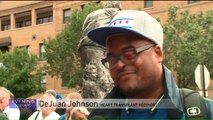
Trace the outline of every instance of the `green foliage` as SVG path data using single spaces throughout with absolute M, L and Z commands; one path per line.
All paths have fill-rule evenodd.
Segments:
M 71 16 L 70 20 L 66 25 L 64 29 L 54 38 L 50 38 L 47 40 L 45 40 L 45 46 L 47 62 L 49 63 L 48 69 L 48 73 L 53 76 L 57 76 L 61 78 L 63 81 L 62 85 L 65 86 L 69 86 L 74 87 L 72 86 L 80 85 L 81 87 L 82 79 L 82 72 L 80 64 L 80 60 L 78 56 L 77 49 L 78 44 L 82 33 L 82 30 L 81 30 L 84 20 L 88 14 L 95 10 L 102 8 L 102 5 L 92 2 L 87 4 L 86 4 L 83 9 L 77 9 L 73 10 Z
M 3 64 L 3 67 L 0 67 L 0 76 L 1 76 L 0 80 L 1 86 L 3 86 L 9 89 L 15 96 L 15 97 L 24 98 L 28 97 L 38 92 L 42 92 L 41 83 L 40 84 L 42 77 L 42 70 L 41 66 L 40 68 L 37 67 L 38 61 L 38 59 L 36 55 L 28 54 L 29 53 L 25 50 L 20 48 L 17 48 L 12 51 L 4 53 L 0 53 L 0 59 Z
M 164 26 L 164 44 L 165 64 L 173 70 L 178 80 L 178 85 L 182 87 L 193 87 L 195 86 L 194 79 L 194 71 L 196 67 L 198 64 L 202 64 L 206 65 L 212 76 L 213 74 L 213 63 L 209 61 L 213 58 L 213 53 L 211 52 L 213 49 L 213 43 L 212 45 L 213 37 L 213 10 L 210 10 L 206 13 L 205 14 L 201 12 L 196 14 L 189 14 L 188 10 L 178 13 L 177 11 L 178 7 L 176 6 L 170 6 L 169 10 L 168 11 L 168 20 L 166 24 Z

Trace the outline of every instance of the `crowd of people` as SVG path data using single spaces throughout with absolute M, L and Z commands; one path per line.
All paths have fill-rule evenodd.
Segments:
M 54 120 L 96 119 L 154 119 L 160 119 L 164 120 L 169 119 L 179 119 L 184 120 L 189 118 L 211 120 L 213 119 L 213 101 L 207 98 L 202 97 L 194 91 L 187 90 L 188 93 L 184 95 L 176 84 L 171 71 L 163 64 L 164 53 L 163 52 L 163 29 L 160 23 L 150 15 L 144 11 L 140 10 L 122 10 L 117 13 L 107 25 L 95 27 L 85 33 L 90 40 L 106 49 L 106 58 L 100 60 L 104 66 L 108 69 L 114 83 L 114 86 L 110 93 L 103 99 L 125 99 L 127 102 L 132 99 L 149 100 L 154 100 L 152 107 L 148 108 L 147 107 L 133 108 L 103 109 L 95 109 L 90 112 L 85 107 L 67 107 L 63 109 L 52 106 L 46 107 L 40 107 L 32 110 L 28 109 L 19 110 L 18 106 L 13 108 L 17 109 L 12 111 L 10 107 L 8 109 L 8 104 L 15 104 L 8 101 L 15 96 L 5 87 L 0 87 L 0 120 L 5 120 L 12 119 L 11 114 L 15 115 L 17 120 L 23 116 L 29 120 L 41 119 L 45 120 L 49 119 Z M 56 102 L 63 98 L 53 90 L 47 90 L 41 97 L 45 102 L 50 104 L 51 101 Z M 83 99 L 80 93 L 69 93 L 64 99 Z M 186 103 L 185 99 L 189 99 Z M 196 103 L 198 99 L 200 103 Z
M 85 120 L 89 114 L 89 111 L 84 107 L 74 107 L 58 108 L 52 105 L 50 105 L 52 101 L 52 103 L 56 103 L 63 99 L 61 95 L 57 94 L 57 92 L 55 90 L 51 89 L 46 91 L 39 99 L 40 100 L 42 100 L 49 105 L 48 107 L 44 106 L 45 107 L 39 107 L 33 108 L 32 106 L 28 108 L 29 107 L 17 107 L 20 106 L 16 104 L 13 102 L 13 98 L 15 101 L 14 95 L 8 89 L 4 87 L 0 87 L 0 120 L 74 120 L 78 119 Z M 67 94 L 68 95 L 64 98 L 65 100 L 80 99 L 78 100 L 82 99 L 82 97 L 80 93 L 76 92 L 74 92 Z M 20 103 L 23 104 L 25 103 Z

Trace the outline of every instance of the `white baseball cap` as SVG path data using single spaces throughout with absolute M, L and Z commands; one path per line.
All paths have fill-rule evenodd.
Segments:
M 124 11 L 120 11 L 111 21 L 108 26 L 100 27 L 94 29 L 88 32 L 88 37 L 93 41 L 103 46 L 106 46 L 106 40 L 109 36 L 117 34 L 126 33 L 131 33 L 139 35 L 144 37 L 152 41 L 157 44 L 159 44 L 163 49 L 163 30 L 161 24 L 154 18 L 144 11 L 136 10 L 122 10 Z

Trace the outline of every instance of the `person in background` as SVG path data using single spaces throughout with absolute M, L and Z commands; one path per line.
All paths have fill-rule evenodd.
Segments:
M 19 108 L 20 110 L 20 120 L 27 120 L 36 110 L 36 108 Z
M 103 46 L 106 46 L 107 50 L 106 58 L 103 59 L 102 62 L 110 71 L 111 76 L 114 82 L 115 86 L 111 92 L 107 95 L 105 99 L 122 99 L 128 102 L 133 99 L 140 99 L 140 101 L 147 101 L 147 105 L 151 100 L 150 107 L 142 106 L 136 109 L 135 107 L 131 108 L 127 107 L 118 109 L 95 109 L 89 116 L 89 118 L 98 118 L 95 116 L 100 116 L 105 119 L 150 119 L 154 120 L 163 119 L 161 120 L 174 119 L 185 120 L 187 116 L 184 110 L 182 101 L 178 86 L 177 86 L 172 74 L 170 70 L 162 63 L 164 55 L 163 52 L 163 29 L 160 23 L 154 18 L 144 11 L 136 10 L 123 10 L 117 14 L 107 26 L 96 28 L 92 30 L 88 33 L 88 37 L 95 42 Z M 207 119 L 213 119 L 213 101 L 207 98 L 206 97 L 203 101 L 206 108 L 206 113 L 209 115 L 204 115 L 203 117 Z M 201 115 L 198 108 L 191 108 L 187 110 L 189 115 Z M 201 96 L 196 96 L 199 98 Z M 201 116 L 196 116 L 197 117 L 201 117 Z
M 4 87 L 0 87 L 0 120 L 8 120 L 7 116 L 5 116 L 7 115 L 3 113 L 3 110 L 9 105 L 9 101 L 11 92 L 7 89 Z
M 66 113 L 59 118 L 58 120 L 68 120 L 73 119 L 71 120 L 80 119 L 86 119 L 89 114 L 89 112 L 86 108 L 82 107 L 74 107 L 76 108 L 71 107 L 67 107 L 66 109 Z M 68 103 L 67 103 L 68 105 L 69 101 L 74 99 L 78 100 L 82 100 L 82 98 L 81 94 L 80 94 L 76 92 L 74 92 L 67 94 L 67 96 L 65 97 L 65 101 L 66 99 Z
M 63 99 L 62 94 L 60 93 L 56 93 L 56 99 L 59 100 Z
M 55 97 L 57 101 L 59 101 L 63 98 L 61 94 L 62 93 L 57 93 L 55 90 L 51 89 L 47 90 L 44 92 L 47 93 L 51 94 Z M 60 116 L 63 115 L 66 110 L 65 108 L 56 108 L 55 112 L 59 114 Z
M 55 112 L 59 114 L 60 116 L 64 114 L 66 110 L 66 108 L 56 108 Z M 59 103 L 63 98 L 62 96 L 61 93 L 57 93 L 56 95 L 56 99 Z
M 88 110 L 86 109 L 88 108 L 82 107 L 74 107 L 71 112 L 71 119 L 69 120 L 87 120 L 88 115 L 90 114 Z
M 52 94 L 55 98 L 57 94 L 57 92 L 56 91 L 52 89 L 49 89 L 44 92 L 47 93 Z
M 42 106 L 44 107 L 41 107 L 39 111 L 34 112 L 28 119 L 29 120 L 56 120 L 61 116 L 55 112 L 55 108 L 56 109 L 53 105 L 51 105 L 52 102 L 54 104 L 56 101 L 55 97 L 52 94 L 46 93 L 44 95 L 40 97 L 40 101 L 41 100 L 47 103 L 48 103 L 48 107 Z
M 121 10 L 121 6 L 119 1 L 107 1 L 103 9 L 99 9 L 90 13 L 86 18 L 84 21 L 82 28 L 82 34 L 78 47 L 78 52 L 81 59 L 81 64 L 83 71 L 83 77 L 82 94 L 83 98 L 102 98 L 111 90 L 113 86 L 113 82 L 109 74 L 109 71 L 102 65 L 100 61 L 104 56 L 105 51 L 105 47 L 101 46 L 90 40 L 87 36 L 87 32 L 92 29 L 96 27 L 107 25 L 116 13 Z
M 10 92 L 10 100 L 9 104 L 5 109 L 3 112 L 6 114 L 8 115 L 6 116 L 10 119 L 8 120 L 19 120 L 20 118 L 20 110 L 18 106 L 14 103 L 14 98 L 15 100 L 13 93 Z

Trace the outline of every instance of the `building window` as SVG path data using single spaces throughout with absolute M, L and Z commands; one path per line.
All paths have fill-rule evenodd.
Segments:
M 101 1 L 102 0 L 96 0 L 95 3 L 99 4 Z
M 188 3 L 189 4 L 200 2 L 200 0 L 189 0 Z
M 41 83 L 42 90 L 45 91 L 46 89 L 46 80 L 47 82 L 46 78 L 46 74 L 43 74 L 42 77 L 40 84 Z
M 71 13 L 71 9 L 66 9 L 64 10 L 63 11 L 63 24 L 67 23 L 70 19 Z
M 4 53 L 9 51 L 11 44 L 11 37 L 9 36 L 5 37 L 1 37 L 0 35 L 0 52 Z
M 70 80 L 66 78 L 64 78 L 63 80 L 62 78 L 62 82 L 61 86 L 64 87 L 68 87 L 69 83 Z M 63 73 L 62 72 L 62 74 L 63 74 Z M 65 72 L 65 74 L 66 74 L 66 73 Z
M 21 22 L 16 22 L 16 28 L 20 28 L 23 27 L 23 21 L 19 21 Z
M 5 53 L 9 51 L 9 46 L 0 46 L 0 52 Z
M 41 24 L 51 22 L 53 21 L 53 13 L 52 6 L 48 7 L 42 8 L 36 10 L 36 15 L 37 21 L 36 19 L 36 24 Z
M 6 25 L 2 25 L 2 31 L 9 30 L 10 28 L 10 24 L 4 24 Z
M 24 25 L 27 26 L 31 26 L 31 20 L 25 20 Z
M 81 9 L 84 9 L 85 5 L 85 4 L 81 5 L 80 4 Z
M 145 0 L 144 3 L 144 8 L 153 7 L 153 0 Z
M 0 16 L 1 22 L 1 31 L 10 30 L 10 15 L 5 16 L 1 17 Z
M 53 21 L 52 16 L 45 16 L 47 17 L 42 17 L 37 19 L 37 24 L 41 24 L 51 22 Z
M 25 45 L 23 46 L 19 46 L 16 48 L 20 48 L 26 50 L 29 54 L 29 45 Z
M 15 21 L 16 25 L 15 23 L 16 27 L 16 28 L 20 28 L 24 27 L 31 26 L 31 11 L 26 11 L 28 12 L 19 13 L 15 14 L 15 19 L 16 23 Z
M 40 44 L 40 48 L 39 51 L 40 49 L 39 56 L 42 61 L 43 60 L 46 58 L 45 55 L 46 53 L 44 44 Z

